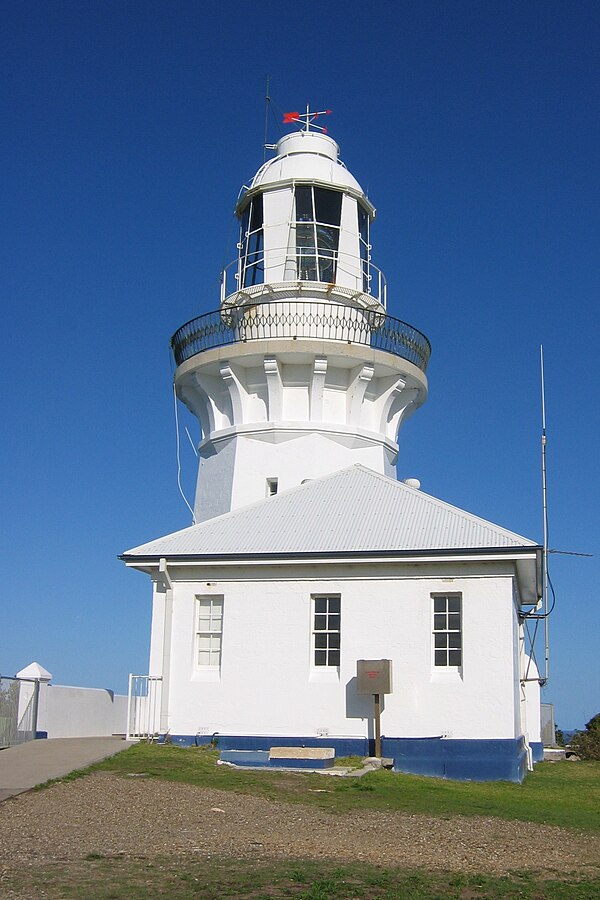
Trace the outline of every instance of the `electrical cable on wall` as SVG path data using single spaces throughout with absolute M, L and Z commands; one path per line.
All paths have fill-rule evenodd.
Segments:
M 174 383 L 173 385 L 174 408 L 175 414 L 176 438 L 177 477 L 177 482 L 180 494 L 189 510 L 192 516 L 192 524 L 196 524 L 195 514 L 193 509 L 189 503 L 186 497 L 181 484 L 181 471 L 180 448 L 179 425 L 176 388 Z

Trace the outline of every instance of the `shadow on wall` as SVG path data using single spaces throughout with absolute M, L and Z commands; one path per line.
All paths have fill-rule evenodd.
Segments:
M 369 741 L 373 741 L 375 736 L 374 717 L 374 703 L 373 696 L 358 693 L 357 688 L 358 677 L 354 676 L 346 683 L 346 718 L 358 718 L 362 720 L 367 720 L 367 734 Z M 383 714 L 385 707 L 385 695 L 381 695 L 381 710 Z

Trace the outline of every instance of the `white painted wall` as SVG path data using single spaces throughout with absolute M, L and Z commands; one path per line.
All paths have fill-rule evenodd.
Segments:
M 106 736 L 126 733 L 127 696 L 114 694 L 110 690 L 73 687 L 40 683 L 37 730 L 47 732 L 49 738 L 87 737 Z
M 203 521 L 266 497 L 266 478 L 278 478 L 280 491 L 297 486 L 306 478 L 316 478 L 358 463 L 393 478 L 398 451 L 397 436 L 402 423 L 426 398 L 426 378 L 409 362 L 369 348 L 346 345 L 323 352 L 322 342 L 263 341 L 264 348 L 277 345 L 277 352 L 249 354 L 245 345 L 227 348 L 228 357 L 210 352 L 194 357 L 178 368 L 178 393 L 200 421 L 204 437 L 200 445 L 200 460 L 195 507 L 196 521 Z
M 281 426 L 277 430 L 265 431 L 261 434 L 233 436 L 219 443 L 219 452 L 201 458 L 198 480 L 195 510 L 196 521 L 200 522 L 267 497 L 267 479 L 274 478 L 278 479 L 278 490 L 282 491 L 298 486 L 306 479 L 315 479 L 336 470 L 360 463 L 389 477 L 395 477 L 394 456 L 378 443 L 365 441 L 363 446 L 356 446 L 349 435 L 299 432 L 290 423 L 290 430 L 286 435 Z
M 460 565 L 442 572 L 430 563 L 421 567 L 379 564 L 344 567 L 305 566 L 303 577 L 287 574 L 284 567 L 212 571 L 177 574 L 174 583 L 167 729 L 173 734 L 219 733 L 311 736 L 325 728 L 332 735 L 359 736 L 372 734 L 371 699 L 358 696 L 354 690 L 357 658 L 392 658 L 395 692 L 386 698 L 382 718 L 383 734 L 396 737 L 513 738 L 521 734 L 519 704 L 515 699 L 513 608 L 513 577 L 509 563 L 473 564 L 470 576 Z M 433 667 L 431 593 L 460 592 L 463 597 L 463 665 L 461 671 Z M 342 662 L 339 670 L 311 667 L 311 593 L 339 593 L 342 598 Z M 196 595 L 224 595 L 224 624 L 221 672 L 199 669 L 196 664 Z

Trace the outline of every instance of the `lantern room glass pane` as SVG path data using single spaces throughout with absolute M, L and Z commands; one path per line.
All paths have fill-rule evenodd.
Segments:
M 243 287 L 264 283 L 263 223 L 263 199 L 262 194 L 257 194 L 250 202 L 242 215 L 240 241 L 241 246 L 240 253 L 240 280 Z
M 341 214 L 342 194 L 336 191 L 305 185 L 298 185 L 295 189 L 295 225 L 296 263 L 297 277 L 301 280 L 335 283 L 339 242 Z
M 314 187 L 316 222 L 328 224 L 339 228 L 341 217 L 341 210 L 342 194 L 336 191 Z
M 360 238 L 364 243 L 368 245 L 369 239 L 369 215 L 359 202 L 358 207 L 358 225 Z
M 369 267 L 370 257 L 369 234 L 369 226 L 370 222 L 369 215 L 365 209 L 358 202 L 358 225 L 361 266 L 363 281 L 363 290 L 366 294 L 370 292 L 370 276 Z
M 263 227 L 263 198 L 262 194 L 259 194 L 254 197 L 251 204 L 250 231 L 255 231 Z
M 296 203 L 296 220 L 299 222 L 309 222 L 314 221 L 314 217 L 312 197 L 312 188 L 309 186 L 297 186 L 295 191 Z

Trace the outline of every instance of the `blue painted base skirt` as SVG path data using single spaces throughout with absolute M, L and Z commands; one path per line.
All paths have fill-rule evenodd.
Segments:
M 542 742 L 531 742 L 530 747 L 531 747 L 533 763 L 537 763 L 544 760 L 544 747 Z
M 434 738 L 404 738 L 382 737 L 382 756 L 394 759 L 394 771 L 457 780 L 491 781 L 502 780 L 520 783 L 527 772 L 527 754 L 524 738 L 488 740 L 469 740 Z M 173 744 L 184 746 L 201 746 L 213 743 L 221 751 L 268 751 L 272 746 L 333 747 L 337 756 L 357 755 L 362 757 L 374 755 L 374 742 L 364 738 L 246 736 L 214 734 L 216 735 L 173 735 L 170 739 Z M 245 765 L 260 765 L 258 755 L 253 763 L 239 763 Z M 314 761 L 309 761 L 311 768 L 315 768 Z M 297 759 L 293 767 L 299 768 Z

